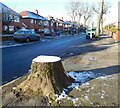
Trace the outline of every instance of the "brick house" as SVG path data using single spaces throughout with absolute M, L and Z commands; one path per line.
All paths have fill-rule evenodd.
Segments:
M 56 19 L 58 23 L 58 28 L 60 32 L 66 34 L 70 34 L 71 33 L 73 28 L 75 28 L 73 26 L 74 24 L 70 21 L 65 21 L 62 19 L 57 19 L 59 18 Z
M 4 4 L 0 2 L 1 12 L 0 10 L 0 14 L 2 21 L 1 19 L 2 23 L 1 21 L 2 27 L 2 33 L 4 34 L 9 33 L 13 33 L 20 28 L 24 27 L 26 25 L 23 25 L 20 21 L 20 17 L 21 19 L 20 15 L 21 14 L 19 14 L 5 5 Z
M 40 34 L 42 38 L 43 36 L 44 38 L 44 28 L 48 28 L 49 27 L 49 23 L 48 19 L 47 19 L 42 16 L 38 14 L 38 10 L 36 10 L 36 13 L 28 11 L 24 11 L 20 12 L 21 18 L 22 16 L 21 22 L 25 25 L 27 26 L 24 28 L 30 29 Z
M 47 20 L 47 19 L 40 15 L 39 16 L 37 9 L 36 11 L 37 13 L 32 12 L 28 11 L 24 11 L 20 12 L 21 18 L 22 16 L 22 21 L 20 22 L 23 22 L 26 26 L 27 29 L 29 29 L 33 30 L 37 32 L 40 32 L 44 30 L 44 26 L 47 26 L 48 25 Z
M 58 27 L 61 32 L 65 32 L 70 30 L 72 26 L 72 25 L 71 21 L 64 21 L 63 18 L 61 19 L 56 18 L 56 20 L 58 23 Z
M 53 37 L 58 30 L 58 23 L 52 16 L 48 15 L 46 18 L 48 19 L 49 23 L 49 27 L 48 28 L 50 31 Z M 45 27 L 44 29 L 46 29 Z M 53 35 L 53 33 L 54 33 L 54 34 Z
M 64 21 L 61 19 L 56 18 L 56 22 L 58 23 L 58 28 L 60 32 L 63 32 L 64 26 Z

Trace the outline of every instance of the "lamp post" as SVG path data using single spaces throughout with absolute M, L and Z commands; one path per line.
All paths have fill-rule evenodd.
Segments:
M 109 16 L 107 17 L 109 17 L 108 28 L 108 34 L 109 36 L 110 28 L 110 9 L 108 12 Z M 108 7 L 111 8 L 111 7 L 112 6 Z

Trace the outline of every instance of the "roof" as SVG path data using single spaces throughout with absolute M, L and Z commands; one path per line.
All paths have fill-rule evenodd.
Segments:
M 16 15 L 20 16 L 20 14 L 19 14 L 10 8 L 8 7 L 4 4 L 0 2 L 0 13 L 4 13 Z
M 55 19 L 58 21 L 56 22 L 66 25 L 71 25 L 71 22 L 62 20 L 63 19 L 57 19 L 59 18 Z
M 24 18 L 36 19 L 43 20 L 47 20 L 47 19 L 40 15 L 33 12 L 27 11 L 23 11 L 21 12 L 20 13 L 21 17 Z

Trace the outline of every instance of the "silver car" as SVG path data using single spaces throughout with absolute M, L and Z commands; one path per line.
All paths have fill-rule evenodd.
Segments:
M 39 41 L 40 39 L 40 35 L 31 30 L 27 29 L 21 29 L 15 32 L 13 37 L 15 41 L 23 41 L 29 43 L 27 42 L 34 41 Z

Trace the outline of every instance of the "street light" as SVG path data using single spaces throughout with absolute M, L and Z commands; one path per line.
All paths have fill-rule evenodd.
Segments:
M 110 9 L 108 13 L 109 14 L 108 18 L 109 16 L 108 28 L 108 34 L 109 36 L 110 26 Z M 111 8 L 111 7 L 112 6 L 108 7 Z

